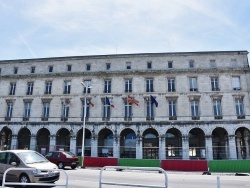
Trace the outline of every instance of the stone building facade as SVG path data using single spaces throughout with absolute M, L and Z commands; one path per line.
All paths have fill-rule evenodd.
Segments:
M 149 158 L 160 159 L 240 159 L 249 158 L 249 152 L 250 108 L 249 104 L 250 78 L 250 71 L 248 63 L 247 51 L 214 51 L 208 52 L 154 53 L 84 56 L 12 60 L 0 61 L 0 115 L 1 149 L 21 149 L 25 148 L 37 150 L 43 154 L 51 150 L 66 150 L 81 155 L 83 134 L 84 131 L 84 144 L 85 156 L 102 157 L 132 158 L 143 159 Z

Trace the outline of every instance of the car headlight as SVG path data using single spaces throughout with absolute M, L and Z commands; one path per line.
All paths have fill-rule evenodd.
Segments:
M 36 169 L 32 171 L 34 175 L 35 174 L 40 174 L 41 172 L 41 170 L 37 169 Z

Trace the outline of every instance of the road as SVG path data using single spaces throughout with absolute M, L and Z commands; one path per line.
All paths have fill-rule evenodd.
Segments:
M 167 172 L 168 182 L 168 188 L 213 188 L 217 188 L 217 178 L 219 175 L 220 181 L 220 188 L 250 188 L 250 176 L 235 176 L 232 174 L 222 174 L 202 175 L 202 173 L 194 173 L 172 172 Z M 164 176 L 162 173 L 154 172 L 130 171 L 123 171 L 107 170 L 103 172 L 103 181 L 108 182 L 126 183 L 133 184 L 142 184 L 150 186 L 156 185 L 160 187 L 164 187 Z M 88 169 L 90 168 L 83 169 L 79 168 L 74 170 L 69 169 L 65 169 L 65 171 L 68 175 L 69 188 L 99 188 L 99 179 L 100 169 Z M 55 183 L 60 184 L 65 184 L 66 181 L 65 176 L 62 172 L 61 174 L 61 179 Z M 102 185 L 102 188 L 110 188 L 125 187 L 125 186 Z M 58 187 L 63 187 L 61 186 L 55 186 Z

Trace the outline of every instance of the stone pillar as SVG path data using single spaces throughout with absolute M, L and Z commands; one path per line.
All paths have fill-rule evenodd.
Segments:
M 98 138 L 94 136 L 92 136 L 91 141 L 91 157 L 98 157 Z
M 56 135 L 50 135 L 50 144 L 49 151 L 55 151 L 56 149 Z
M 241 147 L 240 143 L 241 137 L 238 137 L 237 135 L 236 139 L 237 153 L 238 159 L 242 159 L 241 151 Z
M 188 135 L 183 135 L 182 138 L 182 159 L 187 160 L 189 160 L 189 139 Z
M 70 135 L 70 152 L 75 153 L 73 154 L 77 154 L 76 151 L 76 137 L 75 133 L 72 132 Z
M 142 143 L 143 145 L 142 140 L 142 135 L 141 137 L 140 132 L 138 129 L 137 134 L 136 149 L 136 159 L 142 159 L 143 158 Z
M 12 139 L 11 144 L 11 149 L 18 149 L 18 141 L 17 137 L 19 136 L 15 135 L 12 134 L 12 138 L 10 139 Z
M 213 160 L 213 151 L 212 140 L 212 136 L 210 135 L 206 135 L 205 137 L 206 151 L 206 159 L 209 160 Z
M 229 142 L 228 140 L 229 146 L 229 159 L 237 159 L 236 149 L 235 136 L 236 135 L 228 135 Z M 240 151 L 240 148 L 239 149 Z
M 113 140 L 113 157 L 118 158 L 120 158 L 120 137 L 119 136 L 115 136 Z
M 159 138 L 159 159 L 163 160 L 166 159 L 166 140 L 165 135 L 161 135 Z
M 30 142 L 30 148 L 28 149 L 33 150 L 35 150 L 36 152 L 37 148 L 37 144 L 36 135 L 31 135 Z
M 244 136 L 245 145 L 246 149 L 246 159 L 249 159 L 250 158 L 249 155 L 249 147 L 248 140 L 248 136 Z

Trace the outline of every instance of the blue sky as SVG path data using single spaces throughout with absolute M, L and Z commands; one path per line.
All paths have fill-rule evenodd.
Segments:
M 41 58 L 52 57 L 93 55 L 138 53 L 177 52 L 206 51 L 224 51 L 245 50 L 250 51 L 250 0 L 0 0 L 0 60 Z

